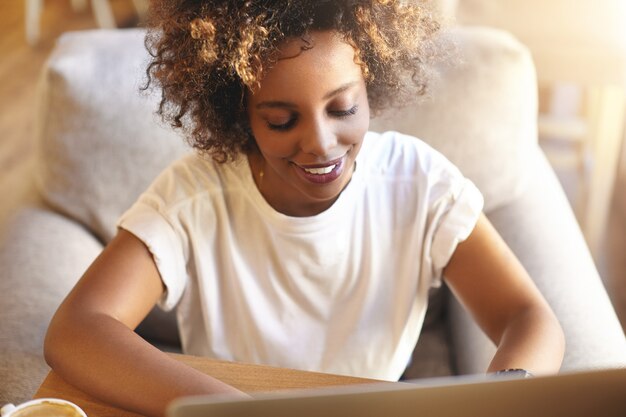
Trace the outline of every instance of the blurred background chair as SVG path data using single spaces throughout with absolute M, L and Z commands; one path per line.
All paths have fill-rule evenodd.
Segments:
M 45 0 L 25 0 L 25 27 L 26 37 L 30 45 L 35 45 L 39 42 L 40 32 L 40 19 Z M 114 28 L 117 26 L 113 12 L 108 0 L 91 0 L 90 3 L 96 22 L 100 28 Z M 139 15 L 144 16 L 147 10 L 148 4 L 148 0 L 132 0 L 133 3 Z M 74 11 L 79 12 L 84 12 L 88 7 L 88 0 L 71 0 L 71 4 Z

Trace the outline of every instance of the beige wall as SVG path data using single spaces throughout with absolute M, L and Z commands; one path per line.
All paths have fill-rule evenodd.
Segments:
M 566 78 L 573 81 L 596 81 L 601 78 L 607 82 L 616 82 L 626 85 L 626 2 L 622 0 L 492 0 L 458 0 L 456 19 L 460 24 L 482 24 L 504 28 L 514 34 L 532 50 L 539 72 L 543 79 L 557 80 Z

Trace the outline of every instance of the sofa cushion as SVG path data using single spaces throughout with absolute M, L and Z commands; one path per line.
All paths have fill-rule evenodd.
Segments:
M 168 163 L 189 150 L 183 139 L 159 119 L 155 112 L 160 97 L 158 92 L 146 93 L 139 89 L 146 81 L 145 70 L 149 57 L 144 46 L 144 31 L 139 29 L 126 30 L 96 30 L 64 34 L 60 39 L 48 62 L 41 81 L 39 95 L 40 103 L 37 132 L 40 155 L 38 182 L 44 200 L 60 212 L 84 224 L 105 243 L 116 233 L 115 226 L 118 217 L 139 195 Z
M 537 93 L 536 78 L 532 59 L 527 49 L 507 33 L 494 29 L 475 27 L 461 27 L 447 30 L 441 40 L 446 59 L 440 60 L 427 96 L 420 99 L 416 104 L 400 110 L 392 110 L 372 122 L 372 130 L 396 130 L 419 137 L 440 151 L 459 167 L 464 174 L 474 181 L 485 197 L 485 211 L 490 211 L 511 201 L 523 191 L 528 178 L 527 171 L 531 153 L 537 143 Z

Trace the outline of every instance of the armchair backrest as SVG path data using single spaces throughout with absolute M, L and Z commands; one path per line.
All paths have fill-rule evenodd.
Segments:
M 443 32 L 441 40 L 447 59 L 441 61 L 435 70 L 435 76 L 428 95 L 410 107 L 389 113 L 372 122 L 372 130 L 397 130 L 420 138 L 441 152 L 478 186 L 485 198 L 485 211 L 490 211 L 512 200 L 521 193 L 526 183 L 530 159 L 537 144 L 537 83 L 534 65 L 529 51 L 508 33 L 490 28 L 476 27 L 456 27 Z
M 162 123 L 156 114 L 159 92 L 141 93 L 140 88 L 146 81 L 145 70 L 149 57 L 143 44 L 144 31 L 140 29 L 124 30 L 100 30 L 68 33 L 60 39 L 43 73 L 39 95 L 38 141 L 40 154 L 38 182 L 42 198 L 53 208 L 83 224 L 105 243 L 115 234 L 115 221 L 168 163 L 190 150 L 180 135 Z M 424 139 L 451 159 L 484 192 L 487 210 L 500 206 L 516 196 L 524 184 L 527 156 L 536 142 L 536 90 L 534 68 L 528 52 L 510 36 L 492 29 L 457 28 L 443 34 L 444 43 L 453 47 L 449 60 L 437 68 L 438 76 L 429 96 L 417 104 L 373 121 L 372 130 L 398 130 Z
M 160 98 L 158 92 L 145 93 L 140 90 L 146 80 L 145 71 L 149 56 L 144 47 L 144 31 L 139 29 L 126 30 L 96 30 L 69 33 L 62 36 L 48 61 L 39 85 L 38 134 L 39 159 L 38 184 L 43 199 L 56 210 L 82 223 L 105 243 L 114 237 L 116 220 L 134 201 L 163 168 L 189 149 L 179 135 L 161 122 L 155 113 Z

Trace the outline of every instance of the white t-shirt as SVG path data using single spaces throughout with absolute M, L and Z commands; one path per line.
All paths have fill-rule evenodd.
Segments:
M 418 139 L 393 132 L 381 134 L 366 134 L 352 179 L 331 208 L 313 217 L 289 217 L 274 210 L 257 190 L 245 155 L 233 163 L 219 164 L 196 155 L 188 155 L 167 168 L 119 221 L 119 226 L 139 237 L 152 253 L 167 291 L 159 304 L 166 309 L 176 307 L 183 348 L 185 353 L 229 360 L 397 381 L 408 363 L 422 327 L 430 287 L 441 285 L 442 272 L 459 242 L 472 233 L 484 201 L 478 189 L 443 156 Z

